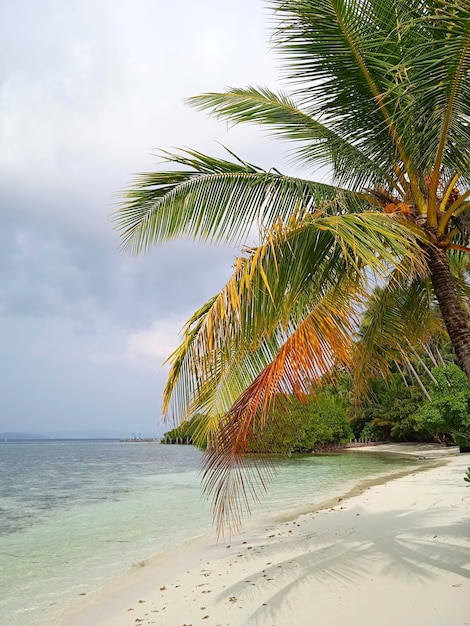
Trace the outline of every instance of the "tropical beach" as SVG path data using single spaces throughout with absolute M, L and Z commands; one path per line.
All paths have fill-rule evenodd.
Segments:
M 62 624 L 63 612 L 93 598 L 106 586 L 125 581 L 133 570 L 146 571 L 142 564 L 172 562 L 175 549 L 181 550 L 186 564 L 188 557 L 188 549 L 204 539 L 211 546 L 216 540 L 209 503 L 203 496 L 199 471 L 204 453 L 194 446 L 172 446 L 149 443 L 90 440 L 86 441 L 42 440 L 0 443 L 0 544 L 0 612 L 3 622 L 11 626 L 30 626 L 38 624 Z M 325 500 L 341 496 L 360 482 L 410 471 L 426 462 L 395 454 L 360 454 L 344 452 L 325 454 L 296 454 L 289 457 L 274 455 L 270 457 L 275 474 L 267 492 L 243 519 L 244 529 L 274 524 L 279 512 L 292 518 L 321 505 Z
M 470 623 L 470 486 L 463 479 L 470 461 L 469 454 L 437 456 L 422 446 L 409 444 L 405 452 L 425 459 L 420 467 L 392 478 L 364 481 L 354 489 L 297 516 L 279 514 L 278 521 L 269 525 L 246 525 L 241 534 L 218 542 L 215 536 L 185 546 L 133 570 L 128 575 L 86 598 L 55 626 L 81 626 L 86 623 L 107 626 L 129 626 L 153 624 L 164 626 L 214 625 L 235 626 L 333 625 L 365 626 L 407 624 L 462 626 Z
M 0 612 L 2 624 L 20 626 L 470 626 L 470 86 L 470 0 L 250 0 L 171 4 L 139 0 L 108 3 L 17 0 L 0 4 L 5 47 L 0 114 L 3 237 L 0 290 L 4 358 L 0 442 Z M 262 39 L 277 56 L 278 81 L 257 45 Z M 269 31 L 251 30 L 261 3 Z M 211 126 L 196 122 L 195 113 L 209 114 Z M 192 112 L 183 116 L 176 104 L 182 97 Z

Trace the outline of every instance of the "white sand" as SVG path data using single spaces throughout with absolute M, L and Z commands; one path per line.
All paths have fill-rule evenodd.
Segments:
M 361 490 L 357 495 L 337 500 L 334 507 L 301 515 L 298 519 L 246 531 L 229 543 L 215 544 L 215 538 L 195 544 L 130 573 L 126 580 L 114 583 L 94 597 L 87 597 L 74 615 L 63 618 L 57 626 L 195 626 L 199 625 L 214 626 L 459 626 L 470 625 L 470 484 L 462 480 L 470 461 L 470 454 L 446 458 L 441 465 Z

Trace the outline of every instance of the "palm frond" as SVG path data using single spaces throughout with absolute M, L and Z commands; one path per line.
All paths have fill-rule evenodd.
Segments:
M 274 136 L 300 144 L 300 147 L 292 148 L 291 152 L 295 157 L 294 162 L 305 164 L 311 163 L 316 166 L 326 165 L 333 169 L 334 179 L 340 184 L 348 183 L 349 188 L 362 189 L 366 186 L 390 183 L 390 173 L 380 168 L 377 163 L 361 152 L 359 147 L 352 144 L 329 128 L 298 108 L 292 98 L 284 93 L 277 94 L 266 88 L 247 87 L 246 89 L 232 89 L 224 93 L 208 93 L 189 98 L 188 103 L 198 110 L 210 110 L 212 115 L 217 119 L 230 121 L 234 124 L 243 123 L 253 123 L 262 125 Z
M 438 311 L 432 305 L 432 295 L 430 283 L 418 275 L 407 275 L 403 273 L 399 276 L 394 272 L 386 284 L 373 290 L 368 300 L 364 303 L 365 313 L 354 361 L 353 375 L 355 380 L 355 391 L 358 396 L 367 394 L 368 380 L 378 375 L 386 379 L 390 377 L 394 363 L 404 364 L 412 353 L 427 343 L 438 333 L 443 333 L 443 323 Z
M 240 514 L 256 491 L 253 484 L 246 493 L 239 481 L 248 464 L 259 486 L 265 470 L 244 457 L 254 428 L 266 419 L 272 398 L 279 394 L 306 394 L 330 377 L 334 363 L 350 368 L 353 355 L 360 303 L 365 299 L 364 290 L 374 273 L 383 280 L 395 266 L 397 275 L 406 276 L 422 270 L 418 244 L 406 225 L 380 213 L 334 216 L 320 214 L 306 214 L 302 220 L 290 220 L 287 225 L 277 224 L 266 237 L 264 245 L 250 251 L 249 257 L 238 260 L 234 274 L 219 295 L 212 299 L 194 315 L 187 327 L 183 345 L 174 353 L 166 395 L 179 415 L 206 414 L 210 442 L 205 472 L 207 493 L 213 497 L 214 512 L 219 524 L 238 523 Z M 368 280 L 364 283 L 364 271 L 369 270 Z M 244 492 L 242 500 L 236 499 Z
M 462 174 L 467 180 L 468 170 L 469 114 L 470 12 L 466 0 L 437 3 L 433 0 L 411 0 L 407 2 L 384 0 L 320 0 L 314 3 L 307 0 L 272 0 L 271 4 L 281 21 L 274 38 L 287 62 L 288 71 L 287 78 L 300 87 L 296 93 L 299 105 L 316 119 L 320 119 L 331 130 L 360 148 L 362 153 L 390 172 L 394 162 L 400 162 L 406 171 L 421 212 L 425 212 L 424 178 L 433 170 L 432 193 L 436 195 L 438 179 L 444 168 Z
M 408 157 L 402 146 L 400 133 L 396 127 L 386 96 L 394 84 L 394 69 L 400 66 L 402 55 L 396 23 L 403 18 L 403 3 L 395 3 L 391 11 L 388 3 L 389 14 L 398 11 L 400 15 L 394 15 L 394 21 L 386 18 L 384 2 L 333 0 L 320 0 L 314 3 L 304 0 L 272 0 L 271 4 L 276 12 L 280 25 L 275 34 L 275 39 L 288 67 L 287 78 L 296 85 L 303 85 L 296 93 L 300 103 L 314 117 L 324 119 L 327 126 L 352 143 L 358 145 L 367 156 L 388 169 L 399 158 L 408 169 Z
M 192 413 L 202 409 L 192 401 L 202 380 L 213 377 L 217 380 L 226 364 L 230 363 L 235 353 L 241 358 L 260 349 L 263 341 L 272 339 L 277 332 L 288 333 L 290 328 L 303 319 L 305 308 L 312 303 L 312 293 L 319 297 L 347 275 L 356 275 L 358 281 L 365 268 L 382 280 L 388 275 L 390 268 L 399 264 L 401 273 L 412 274 L 422 268 L 421 250 L 415 240 L 415 234 L 407 229 L 406 224 L 380 213 L 333 215 L 307 213 L 303 219 L 289 221 L 287 225 L 276 225 L 262 246 L 252 250 L 249 257 L 238 259 L 233 275 L 219 294 L 200 309 L 187 324 L 183 342 L 170 359 L 172 365 L 165 392 L 165 409 L 169 406 L 170 397 L 175 394 L 175 413 L 187 416 L 187 406 L 192 406 Z
M 138 253 L 156 244 L 181 236 L 213 242 L 220 241 L 227 244 L 243 243 L 255 224 L 263 231 L 277 221 L 318 209 L 331 212 L 361 211 L 368 206 L 367 197 L 337 187 L 283 175 L 276 171 L 265 171 L 244 161 L 232 162 L 211 157 L 195 151 L 186 150 L 176 154 L 162 153 L 167 162 L 191 169 L 143 174 L 139 175 L 136 182 L 125 194 L 125 200 L 113 217 L 121 236 L 122 246 Z
M 465 2 L 440 2 L 438 8 L 431 2 L 429 12 L 416 11 L 410 26 L 415 33 L 418 29 L 423 30 L 423 38 L 413 50 L 408 52 L 408 60 L 413 66 L 411 93 L 416 101 L 415 118 L 422 120 L 419 130 L 422 142 L 432 146 L 433 160 L 432 166 L 431 197 L 435 199 L 442 166 L 466 175 L 469 166 L 466 148 L 470 137 L 468 126 L 470 87 L 469 75 L 470 63 L 470 6 Z M 434 80 L 429 80 L 431 74 Z M 426 170 L 431 171 L 425 164 Z
M 353 352 L 355 320 L 353 310 L 350 306 L 358 294 L 357 284 L 349 281 L 349 289 L 344 281 L 340 288 L 333 289 L 323 297 L 285 341 L 271 361 L 246 388 L 227 413 L 220 417 L 216 429 L 212 434 L 204 462 L 203 482 L 206 495 L 212 498 L 213 513 L 220 533 L 226 528 L 237 528 L 240 524 L 243 514 L 250 511 L 250 502 L 255 501 L 271 476 L 269 459 L 260 459 L 249 454 L 249 443 L 256 431 L 270 417 L 269 410 L 275 398 L 295 392 L 299 397 L 311 396 L 315 387 L 325 382 L 335 362 L 348 366 Z

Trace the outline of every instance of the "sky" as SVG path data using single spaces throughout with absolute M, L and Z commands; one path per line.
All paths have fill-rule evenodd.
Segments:
M 256 128 L 231 128 L 185 106 L 184 98 L 208 91 L 222 91 L 228 87 L 254 85 L 278 86 L 278 60 L 270 48 L 270 16 L 262 0 L 180 0 L 174 3 L 147 0 L 0 0 L 0 347 L 0 430 L 55 435 L 159 435 L 170 428 L 161 421 L 162 392 L 167 370 L 162 364 L 179 341 L 179 330 L 192 312 L 221 288 L 229 276 L 237 251 L 180 240 L 156 247 L 138 258 L 120 250 L 111 215 L 118 205 L 120 193 L 131 183 L 133 173 L 158 169 L 158 149 L 189 147 L 223 157 L 222 143 L 253 163 L 269 168 L 287 162 L 282 147 L 267 138 Z

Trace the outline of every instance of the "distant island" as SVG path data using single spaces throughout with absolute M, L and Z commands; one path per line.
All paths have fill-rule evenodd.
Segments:
M 8 432 L 0 432 L 0 440 L 16 441 L 31 440 L 46 440 L 51 438 L 43 435 L 32 434 L 28 433 Z
M 21 432 L 5 431 L 0 432 L 0 442 L 11 441 L 32 441 L 91 440 L 112 440 L 116 441 L 124 439 L 135 440 L 140 440 L 144 439 L 149 440 L 155 438 L 146 432 L 144 435 L 134 433 L 130 436 L 127 432 L 101 429 L 102 430 L 47 431 L 42 434 Z
M 131 438 L 127 438 L 119 439 L 120 442 L 132 442 L 130 443 L 139 442 L 147 443 L 156 442 L 160 442 L 160 438 L 153 438 L 147 437 L 149 438 L 144 438 L 140 437 L 140 438 L 133 437 Z

